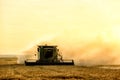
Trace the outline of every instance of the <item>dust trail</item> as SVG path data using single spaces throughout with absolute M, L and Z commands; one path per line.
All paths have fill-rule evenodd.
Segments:
M 49 38 L 47 37 L 50 35 L 46 36 L 46 38 L 38 40 L 36 44 L 32 44 L 34 45 L 30 48 L 26 50 L 25 50 L 22 52 L 25 56 L 25 58 L 34 58 L 34 54 L 38 53 L 37 52 L 36 47 L 37 49 L 37 45 L 42 45 L 46 44 L 51 45 L 58 45 L 58 47 L 62 53 L 63 57 L 66 59 L 73 59 L 75 60 L 75 64 L 78 65 L 103 65 L 116 64 L 120 64 L 119 53 L 120 52 L 119 48 L 120 44 L 117 42 L 113 41 L 112 37 L 111 39 L 107 38 L 108 39 L 110 40 L 105 41 L 107 40 L 103 38 L 102 35 L 100 37 L 98 34 L 93 36 L 85 36 L 83 39 L 83 36 L 75 34 L 73 34 L 78 36 L 72 36 L 74 35 L 68 36 L 70 34 L 68 33 L 65 34 L 61 34 L 61 35 Z

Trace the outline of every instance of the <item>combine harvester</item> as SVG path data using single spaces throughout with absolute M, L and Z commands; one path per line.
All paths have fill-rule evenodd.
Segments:
M 38 55 L 37 53 L 38 59 L 39 60 L 33 61 L 29 60 L 25 60 L 25 65 L 74 65 L 74 61 L 72 60 L 63 60 L 62 56 L 61 55 L 60 53 L 59 55 L 59 49 L 57 49 L 57 46 L 53 46 L 43 45 L 39 45 L 37 49 L 38 51 Z

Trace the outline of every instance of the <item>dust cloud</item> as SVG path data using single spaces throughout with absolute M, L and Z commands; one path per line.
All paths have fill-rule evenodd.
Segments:
M 51 45 L 57 45 L 59 49 L 59 50 L 62 54 L 64 59 L 72 59 L 74 60 L 76 65 L 111 65 L 118 64 L 116 65 L 120 64 L 120 60 L 119 58 L 120 52 L 119 54 L 120 50 L 119 49 L 120 43 L 114 40 L 112 36 L 109 39 L 106 35 L 106 37 L 103 37 L 103 35 L 99 33 L 96 33 L 96 35 L 89 35 L 91 34 L 84 36 L 86 35 L 79 35 L 77 34 L 81 32 L 75 33 L 70 34 L 71 31 L 69 32 L 70 31 L 66 32 L 60 35 L 55 36 L 50 38 L 49 35 L 45 37 L 44 38 L 44 39 L 37 40 L 37 42 L 32 45 L 30 49 L 29 47 L 28 49 L 23 51 L 22 53 L 25 55 L 25 59 L 28 58 L 32 58 L 36 59 L 37 59 L 37 57 L 35 58 L 35 55 L 33 54 L 37 54 L 37 45 L 46 45 L 44 44 Z M 49 38 L 47 38 L 48 36 Z

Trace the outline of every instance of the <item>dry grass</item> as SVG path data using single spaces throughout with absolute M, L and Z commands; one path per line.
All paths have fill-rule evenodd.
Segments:
M 120 78 L 120 70 L 118 69 L 104 69 L 96 67 L 88 67 L 72 66 L 33 66 L 17 65 L 1 65 L 0 68 L 0 80 L 58 80 L 65 79 L 70 80 L 70 79 L 74 80 L 72 79 L 83 80 L 119 80 Z
M 120 69 L 110 69 L 98 68 L 98 66 L 89 67 L 81 66 L 29 66 L 14 64 L 11 65 L 9 64 L 4 65 L 6 64 L 2 65 L 0 65 L 0 80 L 65 80 L 63 79 L 70 80 L 120 80 Z
M 16 64 L 17 62 L 17 58 L 15 57 L 0 57 L 0 65 L 12 64 Z

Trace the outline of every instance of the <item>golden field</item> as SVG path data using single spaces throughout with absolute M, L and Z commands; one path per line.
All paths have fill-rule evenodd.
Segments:
M 109 66 L 62 66 L 64 65 L 60 66 L 26 66 L 23 64 L 11 64 L 13 63 L 5 64 L 5 63 L 0 65 L 0 80 L 64 80 L 62 79 L 71 80 L 120 80 L 120 69 L 116 69 L 102 68 L 99 67 L 111 67 Z M 112 66 L 112 67 L 116 68 L 114 67 L 120 67 L 118 66 Z

